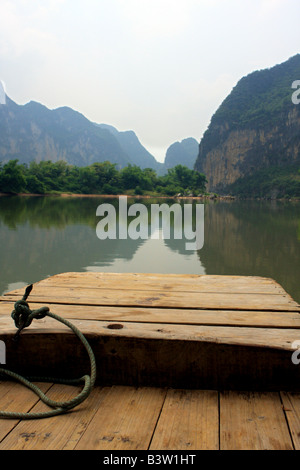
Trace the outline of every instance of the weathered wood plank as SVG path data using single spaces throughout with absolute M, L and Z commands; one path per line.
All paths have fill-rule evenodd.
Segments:
M 286 415 L 290 431 L 293 441 L 294 446 L 296 450 L 300 450 L 300 393 L 290 392 L 281 392 L 281 396 L 283 404 L 283 409 Z
M 73 320 L 72 323 L 79 328 L 81 332 L 85 335 L 93 337 L 117 337 L 148 340 L 153 339 L 174 341 L 208 342 L 216 344 L 241 345 L 252 347 L 271 348 L 293 352 L 297 347 L 292 348 L 294 341 L 299 340 L 299 329 L 235 327 L 228 327 L 209 325 L 191 325 L 148 323 L 95 321 L 91 320 Z M 53 319 L 49 318 L 39 320 L 34 320 L 31 325 L 22 331 L 22 337 L 33 336 L 36 338 L 37 334 L 52 335 L 52 341 L 64 334 L 68 335 L 73 334 L 70 329 Z M 0 317 L 0 330 L 2 336 L 12 336 L 16 333 L 16 329 L 10 318 L 6 317 Z M 18 351 L 12 349 L 11 354 Z M 45 341 L 46 336 L 40 340 Z M 13 343 L 11 347 L 16 347 Z
M 281 289 L 280 294 L 267 292 L 261 293 L 257 287 L 261 283 L 274 288 L 273 280 L 257 278 L 212 276 L 148 275 L 123 275 L 101 273 L 64 273 L 36 284 L 29 300 L 31 308 L 48 305 L 52 312 L 70 319 L 92 341 L 98 359 L 105 364 L 105 381 L 124 384 L 124 378 L 128 376 L 129 384 L 150 385 L 152 378 L 157 386 L 166 385 L 181 387 L 184 379 L 188 379 L 191 388 L 199 387 L 189 365 L 184 368 L 183 357 L 187 364 L 195 363 L 200 370 L 199 377 L 206 380 L 207 388 L 226 382 L 238 384 L 239 378 L 243 380 L 241 384 L 259 380 L 269 388 L 273 384 L 276 390 L 283 385 L 285 391 L 288 384 L 294 389 L 294 381 L 298 380 L 297 370 L 291 363 L 292 344 L 299 338 L 300 321 L 299 308 Z M 15 366 L 25 367 L 26 348 L 35 351 L 31 365 L 41 369 L 43 359 L 51 350 L 51 368 L 57 363 L 65 372 L 67 362 L 64 357 L 76 357 L 78 367 L 86 364 L 76 337 L 64 326 L 48 318 L 36 321 L 21 334 L 22 339 L 17 349 L 11 345 L 12 336 L 16 331 L 10 315 L 15 300 L 23 295 L 24 289 L 0 298 L 0 325 L 1 337 L 7 341 L 7 355 Z M 161 289 L 173 283 L 186 283 L 179 289 L 189 289 L 187 279 L 194 285 L 195 291 Z M 119 290 L 118 280 L 129 284 L 131 279 L 135 289 Z M 97 286 L 103 280 L 113 282 L 113 288 L 106 290 Z M 234 357 L 234 352 L 243 356 L 238 361 L 244 365 L 245 371 Z M 173 365 L 174 347 L 180 360 Z M 109 364 L 116 373 L 115 379 L 110 375 Z M 218 354 L 224 356 L 226 350 L 221 369 Z M 148 282 L 152 290 L 141 290 Z M 196 291 L 196 283 L 202 285 L 203 290 Z M 210 286 L 214 286 L 215 292 L 205 292 Z M 156 358 L 160 359 L 160 368 L 154 365 Z M 83 286 L 78 287 L 79 279 L 84 279 Z M 166 384 L 163 380 L 169 377 L 170 383 Z
M 166 391 L 161 389 L 148 388 L 112 387 L 108 392 L 104 389 L 105 396 L 103 399 L 100 407 L 75 449 L 80 450 L 86 449 L 91 450 L 147 450 L 166 395 Z
M 91 393 L 87 400 L 69 413 L 51 418 L 26 421 L 21 421 L 8 435 L 0 445 L 0 450 L 72 450 L 76 445 L 85 431 L 96 412 L 101 406 L 101 402 L 104 396 L 99 387 L 96 387 Z M 77 395 L 80 390 L 79 387 L 54 384 L 47 395 L 52 399 L 58 401 L 63 401 L 68 400 Z M 34 412 L 41 412 L 50 410 L 43 402 L 39 401 L 31 411 Z M 16 393 L 15 402 L 21 398 Z M 2 429 L 2 420 L 1 422 L 1 431 Z
M 158 285 L 161 290 L 170 290 L 190 292 L 197 291 L 195 292 L 253 293 L 286 294 L 283 288 L 276 282 L 272 279 L 252 276 L 234 276 L 212 275 L 149 274 L 143 273 L 110 273 L 86 272 L 84 273 L 63 273 L 45 279 L 35 284 L 45 287 L 63 287 L 70 286 L 75 287 L 125 290 L 157 290 Z M 18 289 L 14 292 L 20 293 L 23 289 Z
M 69 287 L 64 288 L 54 287 L 47 287 L 36 286 L 35 290 L 30 294 L 30 303 L 43 303 L 51 301 L 60 304 L 111 306 L 128 306 L 178 308 L 241 310 L 284 311 L 299 311 L 299 305 L 287 295 L 239 293 L 175 292 L 163 291 L 159 290 L 153 291 L 126 291 L 77 288 Z M 15 294 L 8 294 L 4 296 L 3 300 L 10 300 L 14 301 L 20 298 L 20 293 L 15 291 Z
M 21 384 L 9 381 L 0 381 L 0 410 L 7 412 L 18 412 L 25 413 L 30 411 L 39 400 L 39 399 L 32 391 Z M 10 419 L 0 418 L 0 451 L 2 448 L 2 443 L 4 439 L 18 423 L 19 419 Z M 46 394 L 52 384 L 38 383 L 39 388 Z
M 255 277 L 235 276 L 177 275 L 118 273 L 63 273 L 36 283 L 30 298 L 31 302 L 43 302 L 52 300 L 58 303 L 100 305 L 181 308 L 261 310 L 275 310 L 299 311 L 300 307 L 284 290 L 281 286 L 271 279 Z M 17 289 L 3 296 L 8 300 L 14 300 L 23 295 L 23 289 Z
M 220 393 L 220 450 L 293 450 L 293 446 L 278 393 L 238 392 L 226 392 Z
M 218 449 L 219 435 L 217 389 L 263 390 L 263 392 L 220 392 L 220 449 L 287 449 L 300 447 L 299 436 L 300 394 L 288 392 L 300 389 L 299 368 L 291 362 L 292 344 L 299 339 L 300 308 L 277 283 L 270 279 L 253 277 L 99 273 L 64 273 L 36 283 L 29 299 L 31 308 L 48 305 L 53 312 L 70 319 L 88 337 L 98 362 L 98 383 L 109 385 L 116 383 L 127 387 L 96 387 L 89 399 L 73 413 L 45 420 L 34 421 L 0 420 L 0 449 L 149 449 Z M 29 374 L 44 375 L 46 362 L 50 375 L 76 376 L 89 372 L 87 355 L 77 337 L 66 327 L 49 318 L 33 322 L 22 334 L 18 343 L 11 342 L 16 330 L 10 316 L 15 301 L 23 297 L 24 289 L 19 289 L 0 298 L 0 334 L 6 345 L 7 368 Z M 36 411 L 46 408 L 31 391 L 18 384 L 0 383 L 0 408 L 24 411 Z M 48 393 L 56 399 L 72 395 L 72 388 L 55 384 Z M 161 389 L 169 386 L 187 389 L 204 388 L 214 391 Z M 273 390 L 288 390 L 280 395 Z
M 108 306 L 104 307 L 85 305 L 52 304 L 50 302 L 33 304 L 33 308 L 39 308 L 46 305 L 54 312 L 65 318 L 72 320 L 93 320 L 122 322 L 176 324 L 189 325 L 205 325 L 228 326 L 275 328 L 300 328 L 300 314 L 296 312 L 247 311 L 180 309 L 151 308 L 135 307 L 120 307 Z M 10 318 L 11 325 L 14 325 L 10 315 L 14 307 L 14 302 L 5 300 L 0 302 L 0 316 L 6 316 Z
M 101 384 L 140 385 L 161 387 L 218 389 L 218 387 L 236 389 L 294 390 L 300 390 L 299 369 L 291 362 L 291 344 L 299 334 L 299 330 L 257 329 L 238 328 L 214 327 L 187 326 L 183 329 L 181 325 L 127 324 L 121 329 L 110 329 L 110 322 L 72 321 L 86 336 L 89 341 L 99 365 L 97 381 Z M 46 319 L 40 327 L 34 325 L 23 331 L 17 344 L 12 339 L 12 328 L 7 335 L 1 335 L 7 346 L 7 366 L 12 370 L 21 370 L 23 375 L 45 375 L 45 363 L 47 367 L 47 376 L 79 377 L 89 370 L 88 356 L 78 338 L 66 327 L 58 328 L 54 320 Z M 30 360 L 27 359 L 30 350 Z
M 281 392 L 283 406 L 278 393 L 225 392 L 198 390 L 166 390 L 150 388 L 116 387 L 95 387 L 88 399 L 74 410 L 67 414 L 47 419 L 21 421 L 0 419 L 0 450 L 92 450 L 96 449 L 113 450 L 193 450 L 218 449 L 225 450 L 293 450 L 292 436 L 295 449 L 299 449 L 299 412 L 300 394 Z M 30 392 L 32 398 L 38 398 L 22 385 L 9 382 L 0 382 L 0 405 L 4 406 L 5 400 L 8 408 L 29 410 L 32 405 L 25 397 L 26 392 Z M 62 385 L 40 384 L 45 391 L 53 399 L 68 399 L 77 392 L 76 387 Z M 48 408 L 39 401 L 30 411 L 42 411 Z M 218 394 L 220 398 L 220 415 L 218 411 Z M 285 414 L 289 425 L 288 429 Z
M 169 390 L 151 443 L 150 450 L 218 450 L 219 446 L 219 424 L 218 391 L 192 390 Z

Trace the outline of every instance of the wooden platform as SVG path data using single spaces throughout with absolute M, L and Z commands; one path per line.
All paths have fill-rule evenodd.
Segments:
M 0 450 L 132 450 L 146 450 L 150 451 L 169 450 L 180 450 L 188 452 L 195 450 L 300 450 L 300 393 L 257 392 L 189 390 L 179 390 L 144 387 L 137 388 L 125 386 L 102 387 L 97 386 L 87 400 L 77 408 L 68 414 L 46 419 L 29 421 L 0 420 Z M 47 409 L 45 405 L 40 403 L 32 392 L 18 384 L 0 383 L 0 409 L 30 411 L 39 411 Z M 44 389 L 52 399 L 67 399 L 77 394 L 77 388 L 60 385 L 43 384 Z
M 69 319 L 86 335 L 95 353 L 98 371 L 97 380 L 100 385 L 124 385 L 204 389 L 277 390 L 300 390 L 300 367 L 296 367 L 291 360 L 294 342 L 300 340 L 300 307 L 277 283 L 269 279 L 254 277 L 132 274 L 92 273 L 64 273 L 46 279 L 35 284 L 28 300 L 31 308 L 47 305 L 52 312 Z M 88 358 L 76 336 L 65 326 L 49 318 L 33 322 L 31 326 L 22 332 L 21 339 L 17 344 L 12 340 L 16 328 L 10 316 L 16 300 L 22 298 L 25 289 L 18 289 L 0 298 L 0 323 L 1 339 L 5 341 L 7 350 L 7 368 L 21 370 L 23 374 L 45 376 L 45 367 L 51 377 L 57 375 L 77 377 L 87 370 Z
M 1 419 L 0 434 L 0 448 L 153 449 L 278 449 L 299 449 L 300 415 L 300 365 L 292 363 L 292 353 L 300 347 L 300 306 L 272 279 L 253 277 L 224 276 L 88 273 L 63 273 L 36 283 L 28 300 L 31 309 L 47 305 L 52 312 L 69 319 L 85 334 L 95 353 L 97 364 L 97 386 L 86 402 L 70 414 L 45 420 L 19 423 Z M 10 315 L 16 301 L 23 297 L 24 288 L 0 297 L 0 338 L 6 344 L 6 367 L 25 375 L 77 377 L 89 371 L 88 358 L 78 339 L 69 329 L 50 318 L 36 321 L 22 333 L 17 343 L 12 340 L 16 330 Z M 26 410 L 44 407 L 30 391 L 17 384 L 2 382 L 0 386 L 0 409 Z M 44 384 L 55 397 L 75 393 L 74 389 L 60 385 Z

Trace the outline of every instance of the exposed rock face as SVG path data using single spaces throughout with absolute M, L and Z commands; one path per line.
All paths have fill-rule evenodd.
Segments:
M 240 80 L 229 96 L 225 100 L 212 118 L 211 122 L 200 143 L 198 157 L 195 165 L 195 169 L 205 174 L 208 181 L 207 190 L 223 193 L 238 179 L 270 167 L 290 167 L 300 164 L 300 105 L 295 105 L 292 101 L 292 84 L 295 80 L 300 79 L 300 53 L 284 63 L 263 71 L 255 72 Z

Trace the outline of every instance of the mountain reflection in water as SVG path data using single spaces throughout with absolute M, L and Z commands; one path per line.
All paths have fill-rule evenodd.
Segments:
M 101 203 L 112 204 L 118 209 L 118 198 L 106 199 L 95 197 L 0 197 L 0 253 L 1 259 L 0 294 L 58 273 L 73 271 L 134 272 L 202 274 L 242 275 L 271 277 L 281 284 L 284 288 L 296 301 L 300 302 L 300 203 L 275 201 L 222 201 L 205 203 L 204 212 L 204 247 L 197 251 L 187 251 L 185 247 L 186 239 L 176 239 L 171 235 L 170 239 L 162 239 L 162 231 L 159 230 L 160 239 L 113 239 L 99 240 L 96 234 L 96 226 L 100 219 L 96 215 L 97 208 Z M 174 204 L 175 200 L 139 199 L 138 202 L 149 208 L 152 203 L 161 204 L 165 203 Z M 204 202 L 181 200 L 180 204 L 190 203 L 195 204 Z M 138 201 L 129 199 L 128 206 Z

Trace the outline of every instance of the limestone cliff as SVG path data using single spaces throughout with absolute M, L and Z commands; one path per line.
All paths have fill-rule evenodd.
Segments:
M 292 101 L 292 83 L 296 80 L 300 80 L 300 53 L 284 63 L 269 69 L 255 72 L 241 79 L 213 116 L 211 122 L 200 143 L 198 157 L 195 165 L 195 169 L 205 174 L 208 181 L 208 190 L 223 193 L 228 191 L 232 184 L 259 171 L 275 168 L 296 168 L 300 163 L 300 105 L 295 105 Z

